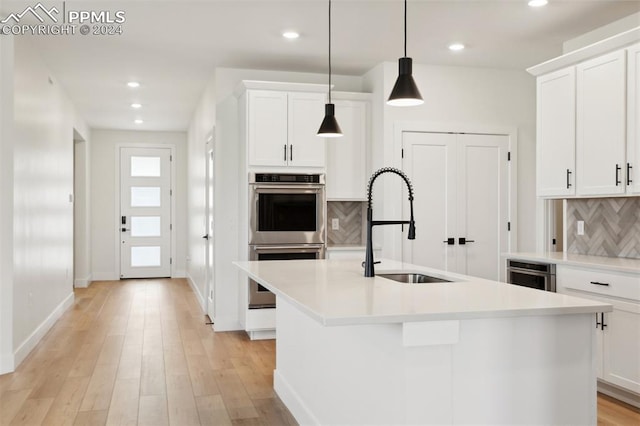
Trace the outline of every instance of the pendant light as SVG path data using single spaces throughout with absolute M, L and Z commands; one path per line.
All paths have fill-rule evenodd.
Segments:
M 387 104 L 393 106 L 414 106 L 423 104 L 424 102 L 422 97 L 412 76 L 412 58 L 407 57 L 407 0 L 404 0 L 404 57 L 399 58 L 399 74 L 392 91 L 388 99 Z
M 329 38 L 328 36 L 329 44 L 329 83 L 328 102 L 325 106 L 325 115 L 317 134 L 317 136 L 328 138 L 342 137 L 343 135 L 335 117 L 335 106 L 331 101 L 331 0 L 329 0 Z

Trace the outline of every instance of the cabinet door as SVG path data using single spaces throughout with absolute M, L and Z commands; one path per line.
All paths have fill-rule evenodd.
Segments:
M 575 69 L 571 67 L 537 78 L 537 195 L 546 197 L 575 195 Z
M 633 303 L 620 301 L 604 300 L 613 305 L 614 311 L 605 314 L 604 345 L 604 380 L 640 394 L 640 303 Z
M 576 135 L 577 165 L 577 195 L 607 195 L 620 194 L 625 191 L 624 179 L 625 157 L 626 110 L 625 51 L 621 50 L 577 65 L 577 130 Z
M 287 122 L 287 92 L 253 90 L 248 92 L 248 136 L 249 166 L 283 166 L 287 164 L 288 153 Z
M 457 263 L 456 272 L 476 277 L 501 281 L 502 263 L 501 253 L 509 251 L 507 226 L 508 216 L 508 156 L 509 144 L 508 135 L 487 135 L 459 134 L 457 138 L 457 181 L 456 185 L 457 203 Z M 469 241 L 462 244 L 461 237 Z
M 321 93 L 301 93 L 289 92 L 288 126 L 289 154 L 288 164 L 291 166 L 302 167 L 325 167 L 325 139 L 317 136 L 317 132 L 324 116 L 324 109 L 325 95 Z
M 343 132 L 343 138 L 326 138 L 327 153 L 326 191 L 328 199 L 359 199 L 364 200 L 366 196 L 367 161 L 366 154 L 366 147 L 368 123 L 368 101 L 335 100 L 336 118 Z
M 627 185 L 627 193 L 640 194 L 640 44 L 637 44 L 627 49 L 628 72 L 627 77 L 627 151 L 627 162 L 625 169 L 625 177 Z
M 457 244 L 456 215 L 456 188 L 457 160 L 456 135 L 445 133 L 404 132 L 402 136 L 404 152 L 403 169 L 410 179 L 414 188 L 414 204 L 416 227 L 416 239 L 412 241 L 403 236 L 403 261 L 414 264 L 449 271 L 456 271 L 456 253 L 457 245 L 446 243 L 452 237 Z M 403 218 L 409 218 L 409 208 L 405 190 L 402 191 Z

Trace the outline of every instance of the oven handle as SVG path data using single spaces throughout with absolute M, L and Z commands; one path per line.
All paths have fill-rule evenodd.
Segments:
M 306 245 L 284 245 L 280 246 L 276 245 L 252 245 L 251 247 L 253 251 L 263 251 L 284 250 L 288 250 L 288 251 L 292 250 L 303 251 L 301 250 L 310 251 L 316 251 L 323 248 L 325 244 L 310 244 Z
M 325 184 L 304 184 L 292 185 L 288 184 L 284 185 L 280 184 L 250 184 L 250 187 L 254 190 L 271 190 L 280 192 L 283 189 L 291 189 L 304 191 L 307 190 L 325 190 Z
M 547 277 L 554 274 L 529 270 L 528 269 L 514 268 L 508 267 L 507 269 L 507 273 L 512 272 L 516 272 L 523 273 L 529 275 L 544 277 Z

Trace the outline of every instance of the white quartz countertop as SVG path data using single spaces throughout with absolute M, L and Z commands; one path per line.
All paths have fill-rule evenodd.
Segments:
M 584 255 L 559 252 L 525 252 L 521 253 L 503 253 L 503 258 L 508 259 L 515 259 L 577 266 L 588 268 L 592 268 L 640 274 L 640 259 Z
M 327 326 L 382 323 L 399 323 L 419 321 L 465 319 L 589 313 L 611 311 L 611 305 L 599 302 L 493 281 L 444 272 L 395 261 L 385 260 L 376 265 L 376 274 L 401 271 L 417 272 L 452 280 L 448 283 L 404 284 L 380 277 L 364 278 L 360 260 L 288 260 L 284 261 L 246 261 L 234 263 L 249 276 L 314 319 Z

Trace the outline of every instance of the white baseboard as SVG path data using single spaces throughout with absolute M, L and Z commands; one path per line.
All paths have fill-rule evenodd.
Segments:
M 14 358 L 13 354 L 9 353 L 5 353 L 7 354 L 0 354 L 0 375 L 10 373 L 15 371 L 15 367 Z
M 276 331 L 275 329 L 272 329 L 268 330 L 255 330 L 247 331 L 248 337 L 249 335 L 250 340 L 271 340 L 276 339 Z
M 237 331 L 244 330 L 240 323 L 237 319 L 227 319 L 216 317 L 215 324 L 214 322 L 213 328 L 215 332 Z
M 186 278 L 187 276 L 187 274 L 185 270 L 175 270 L 173 274 L 172 278 Z
M 619 400 L 635 407 L 640 408 L 640 395 L 634 393 L 626 390 L 621 389 L 614 385 L 598 380 L 597 387 L 598 392 L 600 392 L 611 397 Z
M 274 372 L 274 388 L 277 394 L 299 424 L 304 425 L 321 425 L 320 421 L 316 418 L 296 392 L 290 385 L 277 369 Z
M 95 281 L 112 281 L 119 280 L 120 278 L 117 273 L 113 272 L 94 272 L 92 275 L 92 280 Z
M 50 314 L 31 334 L 18 348 L 14 353 L 14 366 L 17 367 L 27 356 L 67 309 L 73 305 L 74 301 L 74 294 L 72 291 Z
M 198 287 L 193 279 L 190 274 L 186 273 L 186 277 L 189 284 L 195 295 L 200 305 L 201 309 L 203 313 L 206 313 L 206 308 L 205 299 L 201 293 Z
M 89 286 L 92 281 L 92 276 L 90 273 L 87 277 L 74 280 L 74 287 L 77 288 L 85 288 L 89 287 Z

